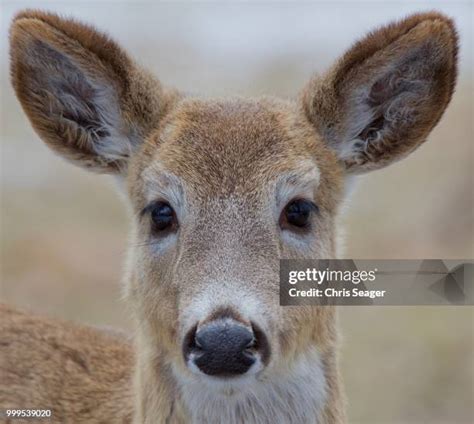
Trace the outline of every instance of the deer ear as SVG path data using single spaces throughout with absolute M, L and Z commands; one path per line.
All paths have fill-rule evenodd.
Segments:
M 123 172 L 126 168 L 128 159 L 166 111 L 171 101 L 171 94 L 166 94 L 159 83 L 139 69 L 117 44 L 91 27 L 52 14 L 33 11 L 25 11 L 16 16 L 10 31 L 11 53 L 11 74 L 13 86 L 24 110 L 38 134 L 57 153 L 81 166 L 100 172 L 113 173 Z
M 450 100 L 455 86 L 458 42 L 456 32 L 452 21 L 439 13 L 416 14 L 404 20 L 384 27 L 371 33 L 352 47 L 325 76 L 313 79 L 303 91 L 303 105 L 306 115 L 326 143 L 337 152 L 349 173 L 360 173 L 383 167 L 406 156 L 421 144 L 439 120 Z

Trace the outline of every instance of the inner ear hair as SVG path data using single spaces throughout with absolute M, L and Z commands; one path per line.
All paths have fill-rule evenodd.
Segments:
M 325 142 L 336 151 L 349 173 L 360 173 L 383 167 L 406 156 L 424 142 L 427 136 L 439 120 L 450 100 L 455 87 L 458 43 L 457 35 L 452 20 L 438 13 L 433 12 L 415 15 L 372 32 L 353 46 L 333 67 L 325 76 L 311 80 L 303 93 L 303 107 L 306 115 Z
M 130 157 L 173 105 L 178 95 L 173 91 L 165 90 L 157 80 L 139 68 L 120 46 L 104 34 L 87 25 L 49 13 L 32 10 L 27 10 L 17 15 L 11 27 L 10 35 L 11 71 L 12 82 L 18 98 L 33 127 L 48 146 L 65 158 L 85 168 L 99 172 L 112 173 L 124 173 Z

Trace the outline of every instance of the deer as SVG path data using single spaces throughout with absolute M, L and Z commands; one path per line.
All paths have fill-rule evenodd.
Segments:
M 232 97 L 205 99 L 169 88 L 137 64 L 115 41 L 91 26 L 47 12 L 27 9 L 16 16 L 10 29 L 11 78 L 15 93 L 34 130 L 52 151 L 86 170 L 113 175 L 123 190 L 132 213 L 130 244 L 123 280 L 124 298 L 135 326 L 132 339 L 85 326 L 37 316 L 2 306 L 1 339 L 2 374 L 1 407 L 51 407 L 53 422 L 122 423 L 236 423 L 345 424 L 345 400 L 338 362 L 340 340 L 336 306 L 279 306 L 279 259 L 338 258 L 338 218 L 352 180 L 358 175 L 377 170 L 405 158 L 424 142 L 443 114 L 454 92 L 457 72 L 458 37 L 453 20 L 436 11 L 417 13 L 376 29 L 350 47 L 327 72 L 312 78 L 293 99 Z

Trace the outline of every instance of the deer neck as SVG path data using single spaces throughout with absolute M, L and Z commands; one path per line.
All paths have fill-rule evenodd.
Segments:
M 335 360 L 327 360 L 334 357 L 335 352 L 328 352 L 323 356 L 315 349 L 300 355 L 292 366 L 284 366 L 273 372 L 254 379 L 242 379 L 229 384 L 201 376 L 185 375 L 172 368 L 162 355 L 139 355 L 136 375 L 137 397 L 135 423 L 156 424 L 222 424 L 268 424 L 278 423 L 299 424 L 338 424 L 343 422 L 343 409 Z

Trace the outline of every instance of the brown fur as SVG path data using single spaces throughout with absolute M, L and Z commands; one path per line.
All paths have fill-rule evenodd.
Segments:
M 0 303 L 0 330 L 1 338 L 0 373 L 1 378 L 0 393 L 0 408 L 3 414 L 7 409 L 52 409 L 51 422 L 62 423 L 70 422 L 83 423 L 130 423 L 132 415 L 132 392 L 131 388 L 133 357 L 131 342 L 124 337 L 114 336 L 92 328 L 21 312 Z
M 120 129 L 125 135 L 137 139 L 145 137 L 170 107 L 176 93 L 164 90 L 156 79 L 138 67 L 118 45 L 105 35 L 96 31 L 91 27 L 70 19 L 61 18 L 56 15 L 39 11 L 28 10 L 18 14 L 11 29 L 11 70 L 13 85 L 25 112 L 31 120 L 35 129 L 53 150 L 70 160 L 97 172 L 113 172 L 124 166 L 129 153 L 125 151 L 123 160 L 108 160 L 95 154 L 93 150 L 94 138 L 70 119 L 61 115 L 63 107 L 45 91 L 44 75 L 32 71 L 35 67 L 48 68 L 48 58 L 44 55 L 33 56 L 34 48 L 38 49 L 38 41 L 60 52 L 64 47 L 70 60 L 79 65 L 86 65 L 92 77 L 110 84 L 116 92 L 121 114 Z M 64 139 L 68 139 L 68 145 L 64 146 Z M 84 93 L 90 98 L 93 93 Z
M 452 96 L 456 82 L 457 70 L 458 37 L 452 20 L 437 12 L 416 14 L 372 32 L 353 46 L 332 68 L 324 77 L 314 79 L 305 89 L 302 95 L 306 114 L 315 125 L 319 132 L 327 137 L 329 143 L 337 148 L 349 124 L 347 120 L 347 111 L 351 106 L 352 97 L 358 86 L 366 85 L 368 80 L 378 80 L 388 86 L 391 78 L 401 80 L 406 76 L 407 70 L 402 69 L 384 75 L 379 72 L 387 63 L 396 63 L 412 49 L 415 55 L 411 60 L 425 61 L 424 65 L 420 66 L 413 78 L 430 80 L 429 92 L 421 94 L 411 101 L 416 105 L 416 111 L 409 116 L 396 120 L 394 127 L 381 144 L 368 142 L 358 155 L 345 161 L 345 166 L 350 172 L 359 173 L 381 168 L 394 161 L 402 158 L 421 145 L 441 117 Z M 371 92 L 374 102 L 384 101 L 377 98 L 387 94 L 380 90 Z
M 337 364 L 338 332 L 334 307 L 280 307 L 278 303 L 278 258 L 332 258 L 337 256 L 336 223 L 347 174 L 365 172 L 397 161 L 420 145 L 440 118 L 451 97 L 456 77 L 457 37 L 451 20 L 437 13 L 418 14 L 374 32 L 354 45 L 323 78 L 316 78 L 306 87 L 299 101 L 284 101 L 270 98 L 205 100 L 188 98 L 165 88 L 134 64 L 113 41 L 88 26 L 40 12 L 27 11 L 17 16 L 11 30 L 12 81 L 20 101 L 37 132 L 53 150 L 84 167 L 120 175 L 135 213 L 125 286 L 126 296 L 137 324 L 134 423 L 247 422 L 256 414 L 261 422 L 269 422 L 273 412 L 281 421 L 344 424 L 344 402 Z M 259 403 L 247 397 L 245 389 L 224 387 L 195 373 L 185 361 L 181 348 L 190 330 L 214 319 L 224 312 L 246 326 L 256 325 L 269 338 L 268 355 L 258 376 L 247 379 L 259 394 Z M 319 206 L 307 230 L 298 232 L 278 225 L 284 205 L 298 197 L 309 198 Z M 152 235 L 147 207 L 156 200 L 167 200 L 175 210 L 179 224 L 168 237 Z M 107 354 L 84 343 L 80 358 L 104 355 L 104 364 L 108 364 Z M 81 405 L 90 396 L 80 389 L 71 400 Z M 97 410 L 96 419 L 111 422 L 116 418 Z M 48 347 L 61 353 L 69 342 L 57 345 Z M 40 365 L 38 377 L 50 376 Z M 23 323 L 15 321 L 14 328 L 21 330 Z M 26 392 L 36 396 L 36 385 Z M 98 372 L 97 381 L 109 381 Z M 128 352 L 126 345 L 120 345 L 121 351 Z
M 278 286 L 265 282 L 275 280 L 279 257 L 302 256 L 284 247 L 272 233 L 273 223 L 269 229 L 266 215 L 261 216 L 262 203 L 268 194 L 261 187 L 271 186 L 275 176 L 288 172 L 297 174 L 300 161 L 315 159 L 322 174 L 320 188 L 316 196 L 321 215 L 319 243 L 329 246 L 326 255 L 335 257 L 335 244 L 332 217 L 335 213 L 341 196 L 342 176 L 334 154 L 314 138 L 310 125 L 295 110 L 294 115 L 287 114 L 294 104 L 272 99 L 223 101 L 190 99 L 182 101 L 166 120 L 171 123 L 166 131 L 156 133 L 129 165 L 128 185 L 130 197 L 133 201 L 136 215 L 146 204 L 146 181 L 157 181 L 163 169 L 171 170 L 186 185 L 188 208 L 200 216 L 200 222 L 181 229 L 180 251 L 182 259 L 177 266 L 169 256 L 152 261 L 149 282 L 130 276 L 129 296 L 136 308 L 136 314 L 148 345 L 153 345 L 152 354 L 160 350 L 166 351 L 165 363 L 176 357 L 182 371 L 187 372 L 180 351 L 182 334 L 175 329 L 181 313 L 208 286 L 208 281 L 233 278 L 233 270 L 220 268 L 228 259 L 230 252 L 223 247 L 224 239 L 248 239 L 248 244 L 234 249 L 246 256 L 246 264 L 242 264 L 235 278 L 242 282 L 240 289 L 252 293 L 261 300 L 274 320 L 275 339 L 282 338 L 281 353 L 286 361 L 297 357 L 301 350 L 313 345 L 318 345 L 327 356 L 334 356 L 337 348 L 337 335 L 334 326 L 334 311 L 330 308 L 300 308 L 283 310 L 274 307 L 278 302 Z M 335 398 L 330 395 L 326 414 L 340 416 L 340 391 L 336 368 L 328 368 L 328 385 Z M 236 198 L 241 206 L 233 220 L 220 210 L 220 199 Z M 146 372 L 140 378 L 140 387 L 148 380 L 147 387 L 162 391 L 154 376 L 164 363 L 156 363 L 154 373 Z M 141 404 L 143 415 L 138 421 L 144 421 L 157 398 L 163 395 L 157 395 Z M 141 240 L 147 237 L 148 224 L 146 220 L 138 227 L 136 238 Z M 217 312 L 219 308 L 203 318 L 200 326 Z M 149 363 L 151 359 L 139 354 L 139 362 Z M 171 264 L 176 268 L 172 277 L 167 272 Z M 318 254 L 315 245 L 307 257 Z M 156 285 L 154 281 L 168 281 L 167 285 Z M 158 157 L 160 165 L 159 171 L 154 169 Z M 260 270 L 260 276 L 253 275 L 255 267 Z M 170 395 L 170 399 L 177 396 L 175 388 Z M 235 219 L 239 220 L 237 227 L 233 225 Z M 145 250 L 142 261 L 148 256 Z M 206 211 L 214 211 L 210 216 Z

